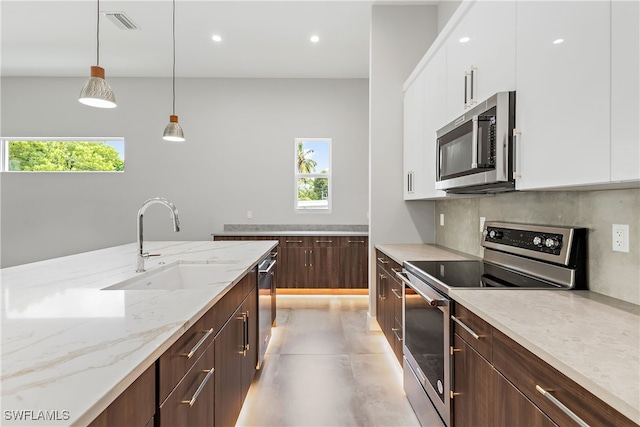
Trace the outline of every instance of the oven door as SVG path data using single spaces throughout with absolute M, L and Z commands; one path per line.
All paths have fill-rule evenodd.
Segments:
M 403 295 L 404 339 L 403 352 L 409 366 L 446 425 L 450 425 L 451 418 L 450 385 L 451 376 L 449 351 L 450 343 L 450 300 L 410 273 L 404 271 L 408 278 L 401 276 L 405 285 Z

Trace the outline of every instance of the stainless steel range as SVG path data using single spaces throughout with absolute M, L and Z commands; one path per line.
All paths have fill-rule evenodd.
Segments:
M 451 426 L 452 410 L 450 395 L 452 371 L 450 360 L 451 322 L 456 320 L 450 313 L 455 302 L 449 297 L 449 289 L 537 289 L 556 290 L 587 289 L 586 254 L 587 232 L 586 228 L 548 226 L 494 222 L 486 222 L 481 245 L 485 248 L 483 260 L 455 261 L 406 261 L 398 277 L 404 282 L 403 301 L 404 335 L 404 389 L 422 425 L 428 424 L 431 404 L 436 409 L 445 425 Z

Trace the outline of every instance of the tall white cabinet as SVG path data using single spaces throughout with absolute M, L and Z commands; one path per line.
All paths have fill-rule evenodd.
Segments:
M 516 105 L 516 127 L 520 133 L 516 140 L 516 169 L 519 174 L 516 184 L 519 190 L 537 189 L 605 183 L 609 181 L 611 76 L 610 69 L 610 27 L 611 2 L 595 1 L 557 2 L 517 1 L 517 16 L 516 74 L 517 82 Z

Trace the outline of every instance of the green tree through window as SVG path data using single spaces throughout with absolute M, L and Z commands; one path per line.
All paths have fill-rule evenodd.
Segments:
M 296 139 L 296 204 L 295 206 L 298 211 L 307 210 L 323 210 L 328 211 L 330 207 L 330 163 L 331 159 L 330 152 L 330 146 L 331 140 L 322 138 L 309 138 L 307 139 Z
M 104 141 L 29 140 L 10 140 L 7 145 L 8 161 L 8 171 L 124 171 L 124 158 L 113 145 L 108 144 Z M 123 147 L 124 141 L 117 141 Z

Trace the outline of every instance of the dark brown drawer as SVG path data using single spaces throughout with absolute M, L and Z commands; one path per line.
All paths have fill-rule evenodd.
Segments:
M 361 247 L 366 248 L 367 246 L 368 240 L 366 236 L 342 236 L 338 238 L 340 247 Z
M 453 331 L 463 339 L 473 348 L 487 360 L 492 363 L 492 342 L 493 328 L 478 316 L 463 306 L 455 303 L 454 314 L 452 317 Z
M 166 400 L 161 404 L 157 415 L 160 426 L 182 427 L 197 426 L 212 426 L 214 422 L 214 395 L 215 391 L 214 378 L 214 347 L 212 343 L 196 362 L 192 368 L 178 384 Z
M 308 236 L 283 236 L 279 237 L 279 246 L 284 248 L 295 247 L 308 247 L 312 246 L 312 238 Z
M 493 360 L 495 368 L 499 371 L 525 395 L 555 422 L 562 426 L 572 426 L 577 425 L 559 406 L 563 405 L 588 424 L 594 426 L 638 426 L 633 422 L 554 368 L 499 331 L 494 330 L 493 339 Z M 546 397 L 541 391 L 548 392 Z
M 210 309 L 171 346 L 158 360 L 159 376 L 158 380 L 159 394 L 159 402 L 163 402 L 176 385 L 204 352 L 207 347 L 213 340 L 216 331 L 214 327 L 215 320 L 214 309 Z

